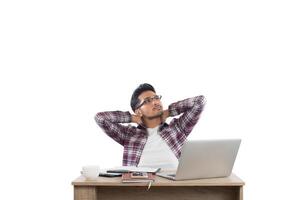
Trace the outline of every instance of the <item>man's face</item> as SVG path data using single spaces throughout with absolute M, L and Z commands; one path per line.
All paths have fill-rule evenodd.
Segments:
M 157 95 L 152 91 L 145 91 L 139 95 L 140 105 L 142 104 L 136 111 L 137 114 L 150 119 L 153 118 L 159 117 L 162 115 L 163 111 L 163 107 L 161 102 Z

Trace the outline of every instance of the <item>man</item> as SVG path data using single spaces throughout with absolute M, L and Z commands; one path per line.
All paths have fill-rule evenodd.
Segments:
M 109 112 L 100 112 L 96 114 L 95 119 L 97 123 L 106 133 L 109 136 L 124 147 L 123 158 L 123 166 L 137 166 L 161 168 L 168 170 L 172 170 L 177 169 L 178 161 L 181 151 L 181 147 L 197 122 L 205 104 L 205 100 L 204 96 L 198 96 L 173 103 L 165 111 L 161 102 L 161 96 L 156 94 L 154 87 L 149 84 L 145 83 L 139 86 L 133 93 L 131 99 L 131 107 L 135 114 L 130 114 L 130 112 L 115 111 Z M 167 118 L 176 116 L 182 114 L 179 118 L 173 118 L 169 125 L 165 122 Z M 137 126 L 125 125 L 121 123 L 133 123 L 139 124 Z

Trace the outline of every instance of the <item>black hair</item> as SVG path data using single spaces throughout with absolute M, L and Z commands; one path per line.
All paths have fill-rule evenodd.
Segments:
M 138 98 L 140 94 L 146 91 L 152 91 L 156 93 L 154 87 L 151 85 L 147 83 L 142 83 L 144 84 L 140 84 L 134 91 L 131 98 L 131 107 L 134 112 L 136 109 L 136 108 L 140 102 L 140 100 Z

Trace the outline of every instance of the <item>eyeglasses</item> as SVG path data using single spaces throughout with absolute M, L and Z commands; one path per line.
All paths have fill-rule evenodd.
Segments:
M 144 105 L 148 105 L 149 104 L 153 101 L 155 100 L 159 100 L 163 97 L 160 95 L 153 95 L 155 96 L 145 98 L 143 102 L 138 106 L 135 108 L 137 109 Z

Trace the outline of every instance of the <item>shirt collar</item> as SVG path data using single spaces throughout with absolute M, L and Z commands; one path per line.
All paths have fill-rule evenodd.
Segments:
M 159 129 L 157 130 L 162 131 L 165 127 L 170 126 L 165 122 L 159 125 Z M 137 128 L 141 129 L 146 131 L 147 129 L 147 127 L 143 124 L 139 124 Z

